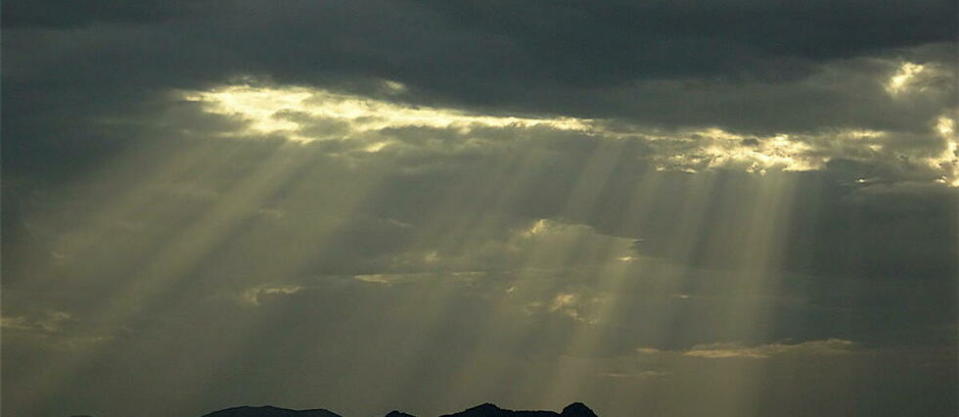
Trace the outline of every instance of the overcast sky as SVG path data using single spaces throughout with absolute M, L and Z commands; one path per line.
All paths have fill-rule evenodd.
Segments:
M 425 417 L 490 402 L 509 408 L 558 410 L 574 401 L 585 402 L 603 417 L 896 416 L 953 417 L 959 411 L 957 357 L 959 277 L 958 6 L 953 0 L 498 1 L 7 0 L 2 13 L 2 414 L 11 416 L 190 417 L 233 406 L 270 404 L 290 408 L 326 408 L 348 416 L 376 416 L 396 408 Z

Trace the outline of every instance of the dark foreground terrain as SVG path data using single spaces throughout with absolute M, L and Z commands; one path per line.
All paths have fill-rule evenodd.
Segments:
M 550 411 L 517 411 L 502 409 L 492 404 L 483 404 L 457 413 L 444 415 L 439 417 L 597 417 L 595 413 L 582 403 L 573 403 L 563 409 L 561 413 Z M 291 410 L 269 406 L 257 407 L 244 406 L 222 410 L 208 414 L 202 417 L 343 417 L 338 414 L 324 409 L 300 410 Z M 416 417 L 409 414 L 393 410 L 384 417 Z

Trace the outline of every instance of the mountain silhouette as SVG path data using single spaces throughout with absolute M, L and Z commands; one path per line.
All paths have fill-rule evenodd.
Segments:
M 563 409 L 561 413 L 550 411 L 518 411 L 503 409 L 493 404 L 487 403 L 456 413 L 443 415 L 439 417 L 598 417 L 595 413 L 585 405 L 577 402 L 569 405 Z M 294 410 L 286 409 L 270 406 L 254 407 L 245 406 L 226 409 L 207 414 L 201 417 L 343 417 L 326 409 Z M 416 417 L 399 411 L 391 411 L 384 417 Z
M 558 413 L 551 411 L 518 411 L 502 409 L 493 404 L 487 403 L 466 410 L 458 413 L 444 415 L 440 417 L 597 417 L 595 413 L 582 403 L 574 403 L 564 408 L 562 412 Z
M 409 414 L 402 412 L 394 410 L 387 414 L 385 417 L 416 417 Z
M 246 406 L 242 406 L 218 411 L 204 415 L 203 417 L 343 417 L 338 414 L 324 409 L 296 410 L 285 409 L 271 406 L 254 407 Z

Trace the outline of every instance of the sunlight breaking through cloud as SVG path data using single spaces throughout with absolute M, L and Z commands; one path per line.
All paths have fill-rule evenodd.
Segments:
M 862 2 L 674 2 L 272 2 L 134 2 L 31 0 L 4 9 L 4 99 L 16 103 L 4 114 L 2 328 L 2 416 L 189 417 L 243 403 L 334 410 L 338 416 L 373 416 L 391 408 L 432 417 L 483 402 L 530 410 L 583 401 L 601 416 L 954 417 L 959 401 L 955 368 L 959 231 L 959 121 L 954 0 L 878 2 L 862 14 Z
M 910 86 L 926 68 L 924 65 L 912 63 L 913 62 L 905 62 L 900 66 L 898 70 L 889 80 L 886 85 L 886 91 L 893 95 L 898 95 L 908 90 Z
M 857 346 L 852 341 L 839 339 L 809 341 L 796 344 L 785 344 L 779 343 L 754 346 L 746 346 L 736 343 L 719 343 L 695 346 L 683 353 L 684 356 L 697 357 L 711 359 L 736 358 L 764 359 L 776 355 L 793 353 L 819 355 L 831 355 L 848 353 Z
M 650 152 L 646 155 L 660 171 L 698 172 L 706 169 L 731 168 L 764 175 L 769 170 L 798 171 L 821 170 L 834 158 L 870 161 L 890 161 L 893 150 L 886 148 L 895 139 L 892 132 L 861 128 L 832 129 L 819 132 L 783 132 L 764 134 L 737 133 L 718 127 L 682 127 L 671 130 L 654 129 L 637 125 L 613 123 L 609 120 L 568 117 L 520 117 L 483 114 L 454 108 L 421 106 L 394 101 L 408 90 L 397 82 L 383 82 L 387 99 L 309 87 L 240 84 L 223 86 L 205 91 L 182 91 L 178 93 L 182 99 L 200 104 L 202 110 L 210 114 L 231 118 L 244 122 L 238 130 L 222 131 L 220 136 L 284 138 L 292 142 L 306 144 L 318 141 L 342 141 L 358 153 L 377 153 L 399 146 L 426 146 L 412 143 L 396 132 L 412 129 L 431 129 L 461 139 L 441 146 L 482 146 L 503 140 L 493 132 L 501 131 L 513 138 L 548 132 L 581 135 L 586 138 L 614 141 L 637 140 L 648 145 Z M 921 86 L 925 77 L 936 77 L 939 71 L 934 67 L 908 63 L 885 85 L 890 94 L 899 94 Z M 953 186 L 959 184 L 952 147 L 938 156 L 918 155 L 912 159 L 940 174 L 917 174 Z M 936 123 L 933 133 L 946 138 L 948 146 L 955 147 L 952 119 L 944 115 Z
M 481 115 L 453 109 L 423 106 L 405 105 L 377 99 L 305 87 L 259 87 L 247 85 L 232 85 L 205 91 L 185 92 L 183 99 L 202 103 L 207 111 L 217 114 L 239 117 L 248 121 L 251 132 L 263 134 L 284 133 L 291 141 L 308 142 L 322 138 L 310 135 L 302 131 L 301 117 L 349 123 L 349 134 L 356 134 L 388 128 L 411 127 L 451 128 L 466 132 L 475 127 L 527 127 L 544 126 L 562 130 L 589 130 L 589 120 L 570 118 L 538 118 L 508 117 Z M 391 89 L 402 92 L 404 88 L 400 83 L 390 82 Z M 368 146 L 370 153 L 382 148 L 382 144 Z
M 695 345 L 688 349 L 675 351 L 659 349 L 651 347 L 642 347 L 635 349 L 639 355 L 660 355 L 667 354 L 687 357 L 709 359 L 767 359 L 775 356 L 792 354 L 801 355 L 813 355 L 817 356 L 849 354 L 860 350 L 860 346 L 853 341 L 835 338 L 820 340 L 810 340 L 798 343 L 774 343 L 755 345 L 749 345 L 733 342 L 723 342 Z
M 694 146 L 700 149 L 670 156 L 667 163 L 687 167 L 683 170 L 694 172 L 693 166 L 701 166 L 705 168 L 713 168 L 735 166 L 750 172 L 765 173 L 768 168 L 778 167 L 787 171 L 806 171 L 820 168 L 825 163 L 823 159 L 808 155 L 813 148 L 804 142 L 792 139 L 789 134 L 781 134 L 760 138 L 734 134 L 715 127 L 701 131 L 695 132 L 691 136 L 699 141 Z M 662 165 L 663 169 L 669 165 Z
M 264 297 L 281 295 L 290 295 L 295 294 L 303 290 L 304 287 L 297 285 L 283 285 L 279 286 L 262 286 L 248 289 L 242 293 L 241 300 L 245 303 L 255 306 L 259 306 L 261 303 Z
M 55 333 L 60 332 L 64 324 L 72 320 L 72 315 L 62 311 L 45 311 L 41 317 L 33 318 L 21 316 L 4 317 L 0 318 L 0 327 L 10 330 L 18 330 L 48 333 Z
M 945 142 L 944 148 L 940 155 L 929 158 L 929 165 L 934 169 L 944 170 L 946 174 L 937 179 L 937 182 L 947 184 L 953 187 L 959 187 L 959 137 L 955 130 L 956 120 L 946 115 L 942 115 L 936 121 L 935 130 Z

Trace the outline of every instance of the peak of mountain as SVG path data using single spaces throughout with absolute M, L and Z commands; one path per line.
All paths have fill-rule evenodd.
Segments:
M 415 417 L 415 416 L 402 412 L 395 410 L 390 412 L 384 417 Z
M 222 410 L 204 415 L 203 417 L 343 417 L 326 409 L 294 410 L 286 409 L 270 406 L 253 407 L 249 406 L 241 406 Z
M 504 411 L 495 405 L 490 403 L 485 403 L 480 405 L 473 407 L 458 413 L 444 415 L 440 417 L 451 417 L 455 416 L 460 417 L 472 417 L 499 416 Z
M 562 411 L 561 416 L 566 417 L 597 417 L 597 415 L 589 408 L 584 404 L 580 402 L 575 402 L 565 407 Z
M 578 402 L 566 406 L 561 413 L 550 411 L 518 411 L 503 409 L 491 403 L 482 404 L 457 413 L 447 414 L 439 417 L 598 417 L 595 413 L 584 404 Z M 253 407 L 245 406 L 222 410 L 204 415 L 203 417 L 343 417 L 326 409 L 296 410 L 286 409 L 270 406 Z M 409 414 L 395 410 L 388 413 L 385 417 L 416 417 Z

